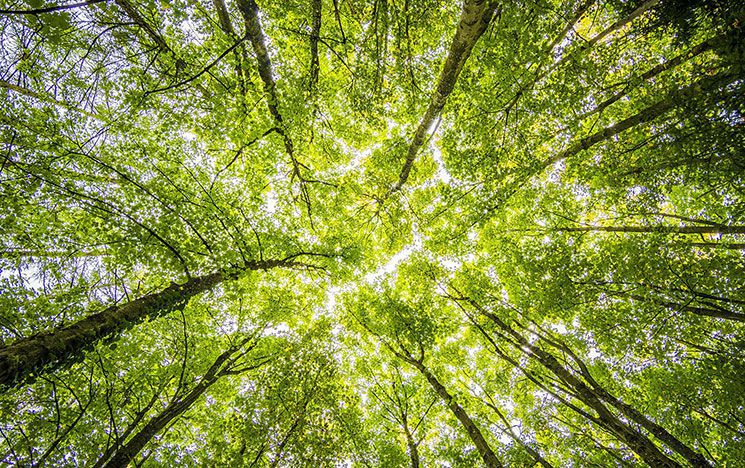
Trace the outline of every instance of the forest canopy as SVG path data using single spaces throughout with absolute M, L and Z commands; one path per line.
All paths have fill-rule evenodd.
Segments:
M 0 0 L 0 464 L 16 466 L 311 466 L 388 467 L 745 466 L 745 3 L 732 0 L 459 0 L 79 0 Z

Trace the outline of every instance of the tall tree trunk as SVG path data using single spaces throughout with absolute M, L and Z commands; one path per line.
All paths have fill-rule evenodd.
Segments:
M 410 458 L 411 468 L 419 468 L 420 464 L 420 459 L 418 450 L 418 446 L 408 426 L 405 423 L 404 428 L 405 434 L 407 441 L 408 453 Z
M 548 167 L 558 162 L 573 156 L 599 143 L 638 125 L 649 122 L 675 108 L 688 102 L 693 99 L 706 94 L 711 93 L 721 86 L 728 84 L 738 79 L 738 74 L 725 71 L 719 74 L 701 79 L 683 88 L 670 91 L 665 98 L 629 117 L 615 124 L 577 141 L 560 153 L 550 158 L 542 164 L 543 168 Z
M 503 464 L 499 460 L 483 436 L 478 427 L 468 414 L 457 402 L 447 390 L 422 362 L 405 355 L 396 353 L 403 359 L 415 367 L 427 380 L 433 389 L 459 421 L 476 447 L 485 464 L 489 468 L 502 468 Z
M 291 177 L 300 181 L 300 195 L 305 205 L 308 216 L 312 225 L 312 215 L 310 195 L 306 184 L 310 182 L 317 182 L 319 181 L 306 179 L 302 171 L 309 168 L 299 161 L 295 153 L 294 145 L 279 108 L 279 102 L 276 90 L 276 82 L 273 75 L 273 69 L 267 46 L 267 38 L 263 30 L 259 16 L 259 7 L 254 0 L 237 0 L 237 6 L 244 18 L 246 34 L 250 41 L 257 60 L 258 71 L 263 84 L 269 110 L 278 128 L 277 132 L 282 136 L 285 150 L 291 161 L 292 167 Z
M 672 301 L 621 292 L 619 294 L 638 301 L 655 303 L 669 309 L 690 312 L 697 315 L 719 318 L 741 322 L 745 322 L 745 314 L 735 312 L 719 307 L 715 308 L 707 307 L 703 307 L 685 304 L 680 304 Z
M 432 96 L 429 106 L 421 120 L 408 149 L 406 159 L 397 183 L 391 188 L 390 192 L 398 191 L 406 182 L 412 169 L 416 157 L 423 144 L 428 133 L 444 107 L 449 96 L 455 87 L 458 77 L 478 40 L 483 34 L 490 23 L 496 11 L 496 4 L 489 0 L 465 0 L 455 34 L 438 81 L 437 87 Z
M 643 14 L 659 4 L 661 0 L 647 0 L 627 16 L 620 19 L 597 35 L 584 42 L 579 50 L 581 52 L 587 51 L 596 44 L 602 41 L 607 37 L 625 26 Z M 551 70 L 558 68 L 570 58 L 574 56 L 573 54 L 568 54 L 563 57 L 551 67 Z
M 46 102 L 68 109 L 98 120 L 103 120 L 102 118 L 95 114 L 69 103 L 55 99 L 55 98 L 8 82 L 0 79 L 0 88 L 8 89 L 17 93 L 35 98 L 42 101 Z
M 510 102 L 503 110 L 506 114 L 516 105 L 518 100 L 528 91 L 532 90 L 535 85 L 541 80 L 560 67 L 570 59 L 574 58 L 592 48 L 593 46 L 635 19 L 658 4 L 660 0 L 648 0 L 627 16 L 621 19 L 606 29 L 590 39 L 584 42 L 581 47 L 563 55 L 560 59 L 549 64 L 548 68 L 544 68 L 544 63 L 539 64 L 532 79 L 528 82 L 520 87 Z M 565 38 L 567 33 L 574 28 L 576 24 L 582 17 L 586 11 L 594 2 L 594 0 L 589 0 L 580 6 L 572 19 L 566 26 L 562 32 L 557 36 L 547 49 L 544 55 L 552 58 L 553 50 L 560 41 Z
M 560 364 L 556 358 L 548 353 L 535 347 L 523 338 L 521 345 L 526 348 L 531 355 L 552 373 L 576 392 L 577 397 L 596 412 L 600 423 L 616 435 L 648 464 L 655 467 L 679 467 L 678 463 L 668 457 L 648 438 L 621 420 L 604 405 L 594 389 L 587 385 Z
M 653 421 L 630 405 L 619 400 L 604 389 L 598 388 L 597 390 L 601 398 L 617 409 L 627 417 L 638 424 L 643 427 L 661 441 L 685 458 L 693 467 L 700 468 L 708 468 L 712 466 L 702 455 L 696 452 L 671 434 L 664 428 Z
M 259 8 L 254 0 L 237 0 L 238 7 L 244 18 L 246 34 L 250 41 L 257 60 L 258 72 L 263 83 L 267 101 L 267 106 L 280 131 L 283 138 L 285 149 L 292 161 L 294 175 L 299 177 L 301 165 L 295 160 L 294 145 L 287 132 L 283 117 L 279 109 L 279 102 L 276 90 L 276 82 L 273 75 L 273 69 L 267 46 L 267 38 L 263 30 L 259 16 Z
M 156 44 L 161 51 L 162 52 L 170 54 L 175 58 L 177 58 L 175 53 L 160 34 L 147 22 L 132 3 L 128 0 L 115 0 L 115 2 L 137 26 L 141 28 Z
M 579 6 L 570 20 L 561 31 L 546 48 L 542 55 L 548 59 L 538 63 L 537 67 L 532 77 L 528 82 L 521 84 L 515 94 L 502 111 L 503 113 L 508 114 L 527 90 L 531 90 L 539 80 L 545 77 L 551 70 L 543 71 L 545 65 L 550 65 L 549 61 L 553 59 L 555 47 L 562 42 L 570 31 L 574 30 L 576 25 L 582 18 L 595 1 L 596 0 L 587 0 Z
M 726 46 L 729 42 L 728 38 L 734 35 L 734 31 L 728 31 L 727 33 L 711 38 L 695 46 L 686 52 L 662 63 L 652 68 L 637 78 L 630 81 L 649 81 L 665 71 L 672 69 L 689 60 L 710 50 L 720 48 Z M 602 111 L 622 98 L 626 96 L 633 87 L 630 82 L 620 91 L 614 94 L 599 104 L 594 108 L 581 116 L 583 119 Z
M 320 39 L 320 35 L 322 16 L 322 0 L 311 0 L 312 19 L 311 23 L 310 42 L 310 53 L 311 57 L 309 73 L 310 78 L 309 87 L 309 91 L 312 99 L 315 99 L 315 91 L 319 77 L 319 67 L 318 44 Z
M 115 452 L 109 460 L 101 465 L 105 468 L 122 468 L 127 466 L 153 438 L 190 408 L 215 382 L 229 370 L 231 365 L 234 361 L 234 355 L 239 352 L 248 340 L 244 340 L 239 346 L 232 347 L 220 355 L 210 367 L 196 386 L 184 397 L 172 400 L 163 411 L 149 420 L 141 430 L 130 439 L 125 445 Z M 255 368 L 263 364 L 241 370 L 245 371 Z
M 114 305 L 60 329 L 42 333 L 24 338 L 0 349 L 0 385 L 9 385 L 20 381 L 33 372 L 37 372 L 49 363 L 53 365 L 76 359 L 82 355 L 83 350 L 110 335 L 121 332 L 133 324 L 138 323 L 149 317 L 156 317 L 183 307 L 190 298 L 213 287 L 224 280 L 223 273 L 214 273 L 209 275 L 193 278 L 181 285 L 175 283 L 156 293 L 150 294 L 121 305 Z
M 572 232 L 610 232 L 633 233 L 660 233 L 683 234 L 745 234 L 745 226 L 735 225 L 731 226 L 590 226 L 560 227 L 553 229 L 557 231 Z
M 236 73 L 241 87 L 241 91 L 245 93 L 246 89 L 245 87 L 246 83 L 249 79 L 249 73 L 245 68 L 249 64 L 248 54 L 244 43 L 242 42 L 235 53 L 236 63 Z M 217 12 L 220 29 L 229 36 L 234 39 L 238 39 L 238 37 L 232 23 L 224 0 L 211 0 Z
M 214 287 L 227 279 L 234 279 L 247 271 L 256 270 L 263 270 L 279 267 L 303 266 L 289 257 L 284 260 L 270 260 L 253 262 L 236 272 L 229 274 L 218 272 L 190 279 L 184 284 L 172 284 L 159 292 L 150 294 L 120 305 L 114 305 L 60 329 L 41 333 L 21 339 L 7 346 L 0 348 L 0 388 L 19 384 L 32 373 L 41 371 L 46 366 L 52 367 L 77 360 L 82 356 L 84 350 L 106 337 L 117 334 L 147 318 L 156 318 L 184 307 L 191 298 Z
M 494 411 L 502 422 L 504 426 L 505 433 L 521 446 L 532 456 L 536 463 L 540 464 L 545 468 L 554 468 L 553 465 L 528 443 L 525 442 L 522 438 L 518 436 L 512 428 L 510 423 L 500 409 L 491 401 L 485 401 L 484 403 Z M 491 399 L 487 393 L 487 398 Z
M 471 299 L 466 299 L 469 304 L 494 323 L 513 346 L 528 357 L 538 362 L 572 390 L 572 394 L 595 412 L 598 416 L 592 419 L 617 437 L 642 458 L 649 466 L 662 467 L 680 467 L 678 463 L 666 455 L 647 437 L 612 413 L 603 400 L 614 406 L 618 399 L 613 400 L 609 393 L 600 387 L 589 374 L 584 376 L 588 383 L 586 383 L 561 364 L 553 355 L 531 343 L 528 339 L 508 325 L 496 315 L 483 308 Z M 708 462 L 660 426 L 646 419 L 650 426 L 643 426 L 674 450 L 686 458 L 693 465 L 699 467 L 709 467 Z M 629 416 L 622 409 L 624 415 Z M 700 464 L 702 459 L 704 464 Z
M 635 408 L 614 396 L 598 383 L 594 378 L 585 362 L 567 345 L 560 338 L 548 337 L 545 330 L 539 327 L 543 333 L 538 333 L 541 341 L 566 353 L 579 368 L 579 375 L 584 379 L 600 398 L 618 410 L 622 414 L 644 428 L 665 444 L 683 457 L 693 466 L 699 468 L 707 468 L 711 466 L 705 458 L 668 432 L 665 428 L 654 422 Z
M 135 414 L 135 416 L 123 432 L 120 437 L 115 439 L 114 444 L 109 445 L 102 455 L 92 467 L 93 468 L 102 468 L 103 466 L 116 451 L 118 448 L 119 439 L 123 441 L 127 439 L 131 433 L 135 430 L 142 420 L 159 399 L 162 388 L 159 388 L 145 406 Z

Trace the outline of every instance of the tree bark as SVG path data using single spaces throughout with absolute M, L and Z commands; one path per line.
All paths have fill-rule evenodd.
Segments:
M 510 338 L 510 342 L 521 352 L 530 358 L 534 359 L 553 374 L 562 382 L 571 389 L 574 396 L 598 414 L 593 420 L 615 435 L 637 454 L 650 466 L 671 468 L 680 466 L 677 462 L 665 455 L 650 439 L 615 415 L 603 404 L 604 397 L 608 397 L 607 401 L 612 404 L 619 400 L 609 401 L 612 398 L 609 393 L 594 386 L 595 381 L 591 378 L 585 383 L 562 365 L 554 356 L 542 349 L 537 347 L 494 314 L 479 306 L 475 301 L 468 299 L 469 303 L 483 315 L 490 319 L 504 334 Z M 647 419 L 647 421 L 655 426 L 655 437 L 658 433 L 669 440 L 659 439 L 665 442 L 675 439 L 669 446 L 677 451 L 682 446 L 692 451 L 662 428 Z M 711 466 L 707 463 L 703 465 L 695 464 L 693 466 Z
M 147 424 L 110 458 L 102 467 L 106 468 L 124 468 L 132 461 L 151 440 L 155 436 L 189 409 L 224 373 L 230 366 L 232 362 L 231 357 L 236 354 L 247 341 L 245 341 L 239 346 L 232 347 L 220 355 L 211 366 L 196 386 L 182 398 L 173 400 L 163 411 L 149 420 Z
M 712 466 L 702 455 L 696 452 L 678 439 L 661 426 L 651 420 L 633 407 L 621 401 L 603 389 L 599 388 L 597 390 L 601 398 L 617 409 L 627 417 L 638 424 L 643 427 L 661 441 L 685 458 L 693 467 L 700 468 L 708 468 Z
M 718 87 L 728 84 L 738 78 L 735 73 L 724 72 L 714 76 L 703 78 L 683 88 L 670 91 L 665 98 L 633 115 L 615 124 L 577 141 L 560 153 L 550 158 L 542 164 L 542 168 L 548 167 L 558 162 L 573 156 L 599 143 L 638 125 L 649 122 L 677 107 L 699 96 L 709 94 Z
M 416 442 L 413 435 L 409 429 L 408 425 L 404 425 L 404 428 L 410 460 L 411 468 L 419 468 L 420 464 L 420 460 L 417 443 Z
M 279 103 L 276 91 L 276 82 L 273 75 L 273 68 L 266 44 L 267 40 L 260 22 L 258 6 L 254 0 L 237 0 L 238 7 L 244 18 L 246 32 L 257 60 L 258 71 L 264 86 L 269 111 L 280 129 L 279 133 L 283 136 L 284 143 L 286 151 L 292 160 L 295 172 L 299 175 L 299 166 L 295 159 L 293 142 L 287 133 L 282 115 L 279 110 Z
M 667 456 L 650 440 L 641 433 L 622 421 L 616 416 L 604 405 L 594 389 L 587 385 L 562 366 L 554 356 L 533 346 L 523 336 L 521 345 L 527 349 L 532 356 L 557 377 L 575 391 L 579 399 L 597 413 L 600 423 L 616 435 L 648 464 L 655 467 L 679 467 L 679 464 Z
M 268 50 L 266 45 L 267 39 L 265 35 L 259 17 L 259 10 L 258 6 L 254 0 L 238 0 L 237 3 L 239 10 L 244 18 L 246 33 L 251 43 L 257 61 L 258 71 L 261 79 L 264 84 L 264 90 L 267 96 L 267 104 L 271 114 L 277 123 L 283 124 L 283 119 L 278 108 L 278 98 L 276 92 L 276 82 L 273 75 L 273 69 Z
M 707 51 L 723 46 L 727 44 L 727 37 L 734 33 L 730 32 L 711 38 L 695 46 L 685 53 L 679 55 L 652 68 L 638 77 L 638 81 L 647 81 L 651 80 L 663 72 L 671 69 Z M 620 91 L 614 94 L 598 105 L 590 111 L 580 117 L 583 119 L 602 111 L 622 98 L 627 95 L 631 88 L 631 84 L 627 84 L 622 91 Z
M 494 16 L 497 6 L 490 0 L 465 0 L 454 37 L 440 75 L 436 90 L 432 95 L 429 106 L 420 122 L 408 149 L 406 159 L 398 180 L 391 189 L 391 193 L 400 190 L 407 181 L 417 155 L 423 144 L 428 133 L 444 107 L 471 52 L 478 39 L 482 36 Z
M 322 0 L 311 0 L 312 19 L 311 23 L 310 42 L 310 53 L 311 57 L 309 73 L 310 77 L 309 90 L 312 100 L 319 77 L 319 65 L 318 46 L 320 35 L 322 16 Z
M 122 467 L 126 467 L 130 461 L 134 459 L 153 437 L 159 433 L 170 423 L 190 408 L 197 399 L 209 388 L 210 384 L 200 382 L 185 398 L 169 405 L 164 411 L 152 419 L 123 447 L 115 453 L 109 461 L 102 466 L 105 468 Z
M 217 12 L 218 16 L 218 22 L 221 30 L 226 34 L 235 40 L 239 39 L 233 26 L 224 0 L 211 0 Z M 245 84 L 249 79 L 249 73 L 245 68 L 249 62 L 248 58 L 248 54 L 244 43 L 240 43 L 239 50 L 235 51 L 236 65 L 236 72 L 242 92 L 245 92 Z
M 294 149 L 294 145 L 279 108 L 279 102 L 276 90 L 276 82 L 274 78 L 272 65 L 266 44 L 267 38 L 263 30 L 259 16 L 259 7 L 254 0 L 237 0 L 237 4 L 245 22 L 246 35 L 250 40 L 257 62 L 259 75 L 264 85 L 264 89 L 267 100 L 267 106 L 278 127 L 277 132 L 282 136 L 285 150 L 291 161 L 292 167 L 291 176 L 300 182 L 301 196 L 306 206 L 307 212 L 312 224 L 310 195 L 305 183 L 313 182 L 305 178 L 301 171 L 308 168 L 297 159 Z
M 596 0 L 588 0 L 579 6 L 575 13 L 570 20 L 544 51 L 543 56 L 551 60 L 556 46 L 564 40 L 569 32 L 573 30 L 576 25 L 595 1 Z M 529 82 L 520 85 L 515 94 L 507 105 L 501 112 L 508 114 L 524 94 L 527 91 L 533 88 L 538 81 L 543 78 L 554 68 L 543 73 L 543 67 L 550 63 L 547 61 L 543 61 L 538 63 L 537 67 L 532 78 Z
M 661 299 L 632 294 L 622 293 L 621 294 L 629 297 L 632 299 L 644 302 L 651 302 L 662 306 L 669 309 L 685 311 L 698 315 L 724 319 L 742 322 L 745 322 L 745 314 L 735 312 L 722 308 L 717 308 L 703 307 L 678 303 Z
M 114 444 L 107 447 L 103 454 L 93 466 L 92 468 L 102 468 L 106 461 L 115 453 L 118 448 L 118 440 L 126 440 L 158 400 L 161 388 L 154 393 L 152 397 L 145 406 L 145 407 L 138 411 L 133 419 L 121 435 L 121 439 L 117 438 Z
M 556 228 L 555 231 L 574 232 L 610 232 L 633 233 L 660 233 L 683 234 L 745 234 L 745 226 L 735 225 L 729 226 L 590 226 L 564 227 Z
M 671 434 L 663 427 L 656 423 L 632 406 L 615 397 L 598 383 L 593 377 L 584 361 L 559 338 L 550 338 L 543 334 L 539 334 L 541 341 L 567 353 L 579 368 L 579 374 L 589 385 L 601 399 L 617 409 L 621 413 L 644 428 L 665 444 L 683 457 L 693 466 L 699 468 L 706 468 L 711 466 L 705 458 Z
M 148 24 L 133 4 L 128 0 L 115 0 L 115 3 L 125 12 L 127 16 L 143 30 L 156 44 L 162 52 L 169 53 L 176 57 L 175 52 L 170 47 L 165 40 L 153 27 Z
M 584 51 L 588 50 L 611 34 L 619 30 L 632 21 L 659 4 L 661 0 L 648 0 L 626 16 L 620 19 L 600 33 L 584 43 L 580 49 L 580 51 Z M 558 61 L 552 69 L 557 68 L 567 60 L 573 54 L 568 54 Z
M 131 325 L 138 323 L 149 317 L 156 317 L 183 307 L 190 298 L 213 287 L 224 280 L 222 272 L 212 274 L 193 278 L 181 285 L 175 283 L 160 291 L 120 305 L 114 305 L 60 329 L 24 338 L 0 349 L 0 385 L 9 385 L 20 381 L 33 372 L 37 372 L 49 364 L 59 364 L 82 355 L 83 350 L 110 335 L 123 331 Z
M 549 461 L 544 458 L 540 453 L 519 437 L 511 427 L 510 423 L 502 412 L 493 402 L 485 401 L 484 403 L 495 412 L 504 425 L 504 431 L 516 442 L 521 446 L 532 456 L 536 463 L 540 464 L 545 468 L 554 468 Z M 492 397 L 487 396 L 490 401 Z
M 521 96 L 531 89 L 541 80 L 560 67 L 570 59 L 590 49 L 596 44 L 604 39 L 609 35 L 618 30 L 658 4 L 660 0 L 648 0 L 635 10 L 606 29 L 585 42 L 581 47 L 570 52 L 564 55 L 557 61 L 552 62 L 548 68 L 544 69 L 544 65 L 540 64 L 536 70 L 534 76 L 529 83 L 521 86 L 503 112 L 509 112 L 517 103 Z M 575 15 L 559 36 L 552 42 L 545 55 L 551 55 L 555 46 L 565 37 L 569 30 L 573 29 L 575 25 L 581 18 L 594 1 L 591 0 L 580 6 L 580 7 Z
M 184 307 L 192 297 L 213 288 L 225 280 L 234 279 L 247 271 L 262 270 L 278 267 L 304 266 L 303 264 L 292 261 L 292 257 L 282 260 L 271 260 L 252 262 L 234 273 L 218 272 L 190 279 L 183 284 L 172 284 L 159 292 L 150 294 L 120 305 L 113 305 L 101 311 L 55 331 L 44 332 L 21 339 L 7 346 L 0 348 L 0 388 L 21 384 L 26 377 L 49 366 L 53 367 L 79 359 L 85 350 L 104 338 L 120 333 L 131 326 L 141 322 L 147 318 L 153 319 Z
M 469 437 L 475 445 L 485 464 L 489 468 L 502 468 L 503 464 L 500 462 L 477 426 L 464 409 L 460 406 L 439 381 L 420 361 L 409 358 L 403 358 L 408 362 L 414 366 L 427 380 L 431 386 L 446 405 L 450 411 L 454 414 L 466 431 Z
M 17 93 L 35 98 L 39 100 L 53 104 L 82 114 L 89 117 L 102 121 L 104 120 L 97 115 L 68 103 L 56 99 L 52 97 L 8 82 L 0 79 L 0 88 L 8 89 Z

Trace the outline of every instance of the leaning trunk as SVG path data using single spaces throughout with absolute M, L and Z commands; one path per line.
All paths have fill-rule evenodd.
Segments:
M 682 234 L 745 234 L 745 226 L 735 225 L 731 226 L 587 226 L 565 227 L 556 228 L 555 231 L 574 232 L 608 232 L 631 233 L 659 233 Z
M 419 468 L 420 464 L 420 460 L 417 443 L 416 442 L 413 435 L 409 429 L 408 425 L 404 425 L 405 434 L 407 441 L 408 453 L 410 458 L 411 468 Z
M 647 302 L 651 302 L 672 310 L 688 312 L 698 315 L 742 322 L 745 322 L 745 314 L 732 311 L 719 307 L 715 308 L 694 306 L 693 305 L 681 304 L 675 302 L 658 299 L 650 298 L 644 296 L 632 294 L 620 293 L 622 295 L 638 301 Z
M 102 311 L 82 319 L 70 325 L 54 331 L 40 333 L 17 341 L 8 346 L 0 348 L 0 388 L 19 384 L 29 375 L 39 371 L 46 366 L 56 366 L 79 359 L 85 350 L 104 338 L 115 335 L 144 320 L 156 318 L 184 307 L 192 297 L 213 288 L 225 280 L 235 279 L 248 271 L 265 270 L 281 267 L 308 266 L 304 263 L 292 261 L 298 256 L 312 254 L 296 254 L 283 259 L 274 259 L 249 262 L 242 267 L 230 273 L 219 272 L 192 278 L 183 284 L 172 284 L 163 290 L 120 305 L 113 305 Z
M 103 466 L 104 468 L 125 467 L 134 459 L 151 439 L 192 406 L 195 401 L 210 387 L 201 383 L 196 387 L 185 398 L 169 406 L 160 414 L 151 420 L 123 447 Z
M 473 301 L 468 301 L 479 311 L 497 325 L 499 329 L 513 340 L 513 344 L 529 357 L 534 359 L 547 369 L 570 389 L 576 398 L 596 412 L 597 416 L 594 421 L 599 424 L 622 441 L 650 466 L 671 468 L 680 466 L 677 462 L 666 455 L 647 437 L 612 413 L 604 404 L 601 396 L 596 388 L 592 388 L 563 366 L 554 356 L 530 343 L 524 336 L 514 330 L 494 314 L 480 307 Z
M 542 164 L 543 169 L 575 155 L 636 126 L 647 123 L 686 103 L 703 95 L 709 95 L 716 96 L 715 91 L 719 88 L 725 86 L 738 78 L 737 74 L 730 71 L 725 71 L 719 74 L 701 79 L 683 88 L 672 90 L 663 99 L 633 115 L 593 134 L 585 137 L 575 142 L 562 152 L 550 158 Z
M 413 166 L 414 161 L 426 138 L 427 134 L 444 107 L 449 96 L 453 90 L 460 74 L 476 43 L 486 30 L 494 15 L 497 5 L 487 0 L 465 0 L 460 19 L 436 88 L 431 98 L 430 104 L 418 126 L 408 150 L 405 162 L 397 183 L 392 187 L 391 192 L 399 190 L 406 182 Z
M 693 467 L 700 468 L 708 468 L 712 466 L 702 455 L 696 452 L 671 434 L 665 429 L 631 406 L 619 400 L 604 390 L 599 391 L 601 398 L 617 409 L 625 416 L 643 427 L 652 434 L 686 459 Z
M 522 344 L 542 365 L 548 369 L 557 377 L 573 389 L 578 399 L 594 410 L 597 414 L 599 423 L 618 437 L 648 464 L 657 467 L 679 467 L 680 465 L 666 455 L 648 438 L 624 422 L 610 411 L 602 402 L 596 391 L 588 386 L 562 366 L 553 356 L 531 345 L 525 340 Z
M 173 284 L 159 292 L 147 295 L 121 305 L 114 305 L 60 329 L 31 336 L 20 340 L 0 349 L 0 386 L 8 386 L 19 383 L 29 375 L 40 370 L 48 365 L 58 365 L 80 357 L 83 351 L 105 337 L 117 334 L 147 318 L 155 318 L 181 308 L 194 296 L 213 287 L 224 280 L 224 275 L 220 272 L 193 278 L 183 284 Z
M 183 398 L 174 400 L 159 414 L 154 417 L 104 464 L 102 464 L 104 468 L 125 467 L 138 455 L 154 436 L 158 434 L 190 408 L 208 388 L 218 380 L 231 363 L 230 359 L 240 348 L 239 346 L 231 348 L 220 355 L 210 367 L 198 384 Z
M 478 427 L 466 412 L 455 400 L 441 383 L 437 379 L 421 362 L 414 360 L 406 360 L 416 367 L 427 380 L 438 395 L 460 422 L 473 442 L 487 467 L 491 468 L 493 467 L 502 468 L 503 464 L 499 460 L 483 436 Z

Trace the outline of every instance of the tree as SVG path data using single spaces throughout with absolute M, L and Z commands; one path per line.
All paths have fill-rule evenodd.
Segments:
M 20 466 L 331 466 L 737 466 L 745 464 L 745 334 L 745 186 L 744 171 L 745 11 L 740 2 L 658 0 L 507 3 L 488 1 L 380 0 L 65 2 L 6 0 L 0 7 L 0 452 L 0 462 Z
M 163 411 L 153 417 L 136 433 L 132 435 L 130 439 L 111 453 L 106 453 L 97 461 L 96 466 L 110 467 L 125 466 L 136 457 L 151 440 L 155 436 L 190 409 L 205 392 L 222 377 L 228 375 L 237 375 L 261 367 L 265 361 L 254 364 L 248 364 L 239 362 L 257 343 L 250 343 L 256 337 L 249 337 L 241 340 L 224 352 L 220 354 L 194 387 L 187 392 L 184 388 L 179 387 L 173 397 Z

